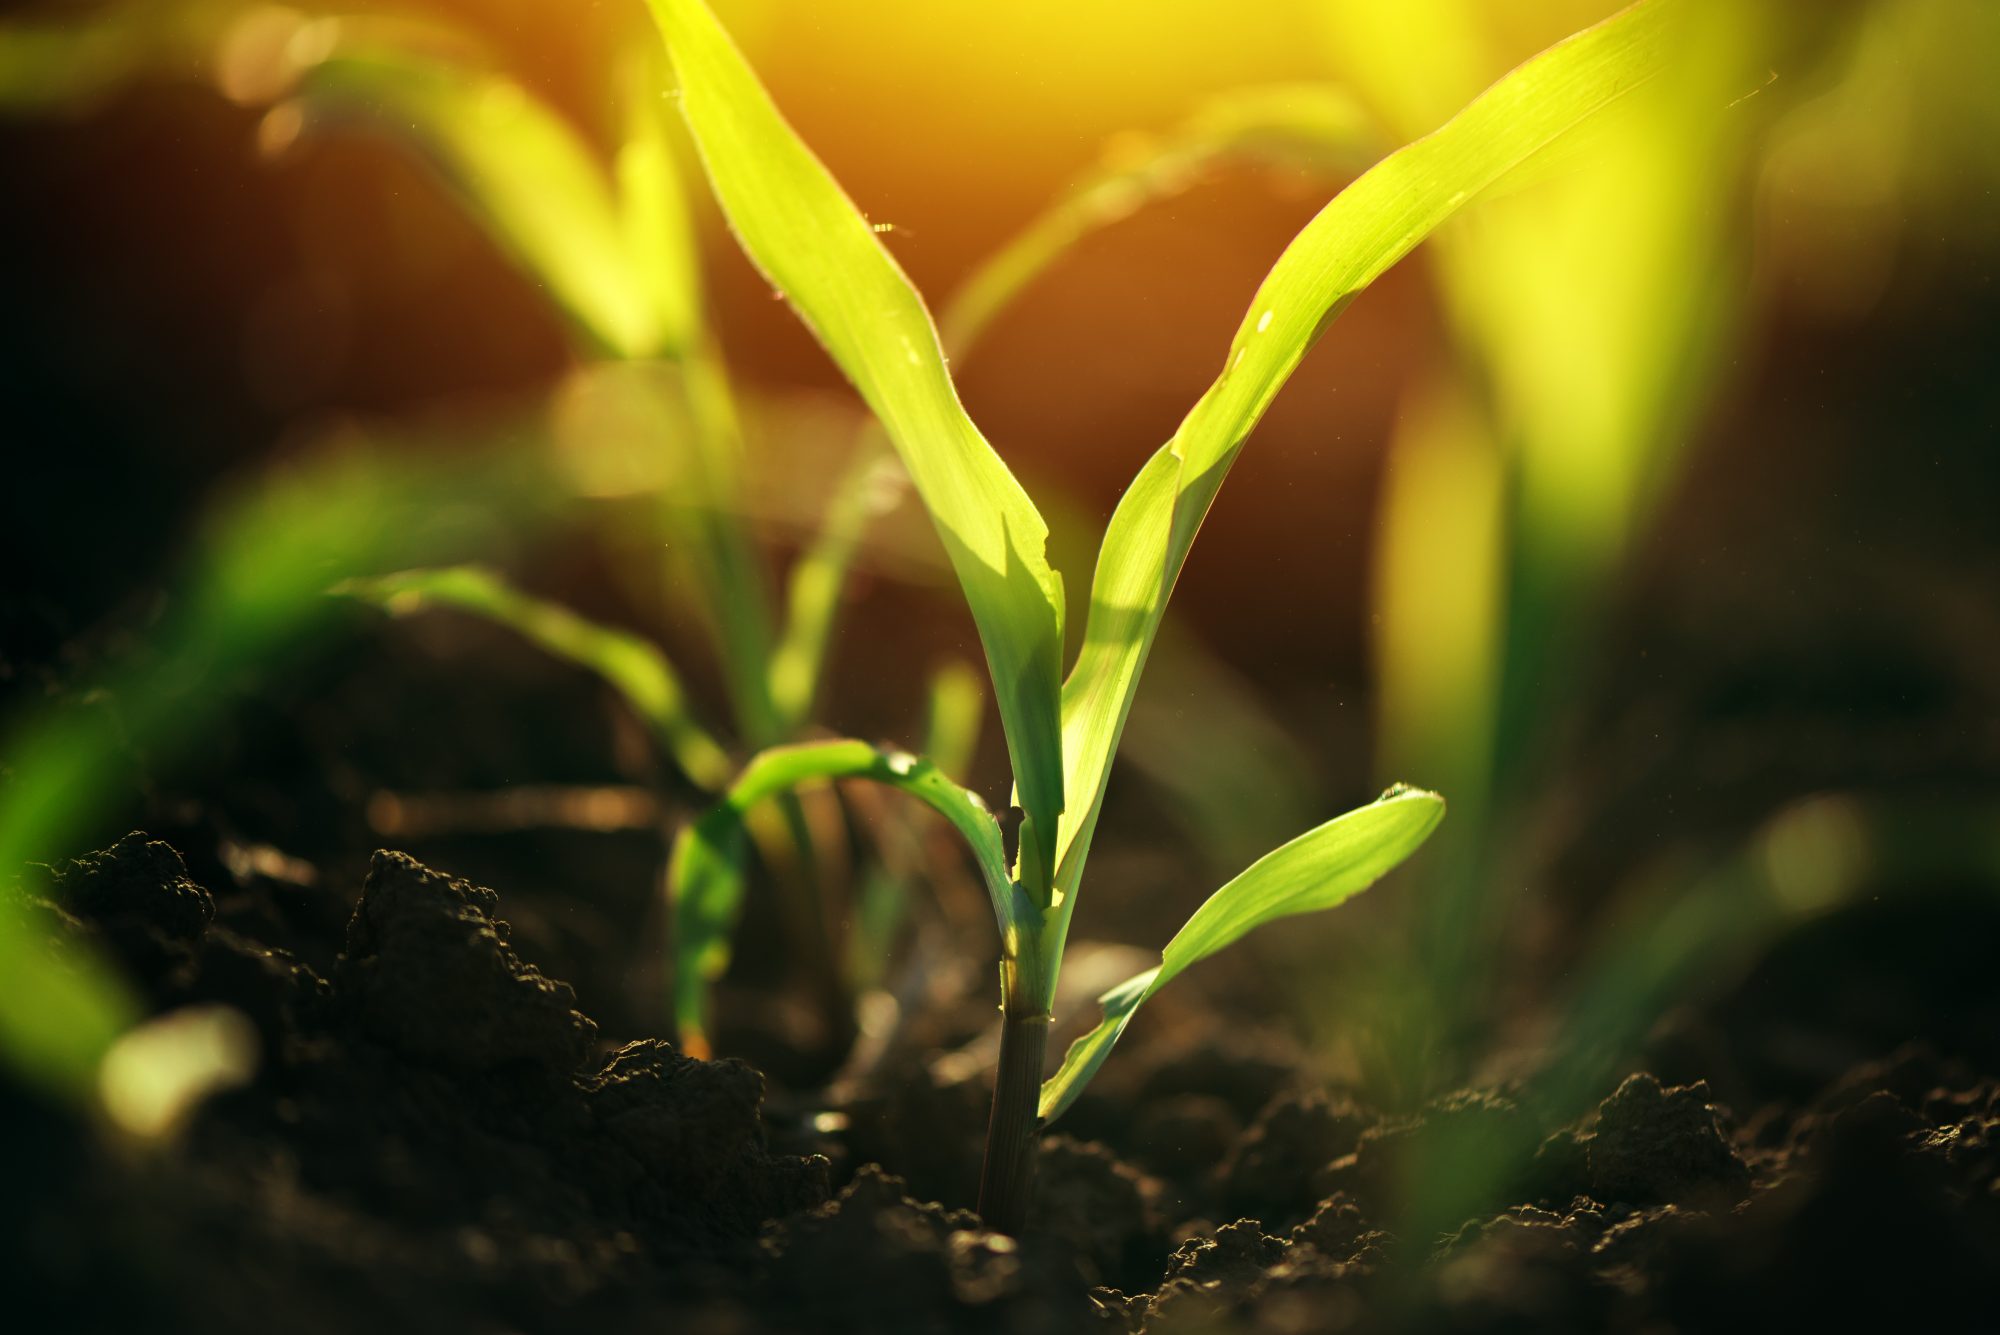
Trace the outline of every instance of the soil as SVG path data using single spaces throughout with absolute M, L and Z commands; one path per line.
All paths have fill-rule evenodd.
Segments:
M 1284 1041 L 1190 1023 L 1121 1054 L 1122 1074 L 1043 1141 L 1036 1217 L 1020 1242 L 986 1231 L 968 1210 L 991 1073 L 914 1059 L 890 1064 L 834 1101 L 801 1093 L 768 1100 L 764 1076 L 738 1060 L 695 1061 L 656 1038 L 614 1042 L 580 1011 L 575 993 L 517 953 L 498 895 L 392 852 L 379 852 L 359 887 L 285 884 L 252 873 L 202 886 L 169 844 L 139 834 L 57 868 L 42 913 L 53 950 L 87 937 L 121 960 L 157 1009 L 220 1001 L 250 1017 L 262 1052 L 253 1082 L 205 1101 L 173 1145 L 136 1148 L 12 1086 L 0 1091 L 0 1147 L 11 1205 L 0 1217 L 0 1272 L 14 1329 L 29 1331 L 917 1331 L 1733 1330 L 1976 1327 L 1990 1319 L 1990 1278 L 2000 1265 L 2000 982 L 1982 965 L 1888 984 L 1857 961 L 1900 926 L 1896 909 L 1871 904 L 1772 951 L 1724 998 L 1657 1031 L 1644 1069 L 1621 1073 L 1585 1118 L 1555 1122 L 1523 1083 L 1496 1082 L 1393 1113 L 1312 1081 Z M 1877 1025 L 1812 1029 L 1839 1009 L 1804 1004 L 1844 984 L 1868 987 Z M 1830 1052 L 1829 1032 L 1869 1050 L 1826 1077 L 1769 1052 Z M 1452 1215 L 1411 1210 L 1426 1180 Z M 1965 920 L 1962 940 L 1993 940 L 1990 922 Z M 1496 1162 L 1516 1169 L 1478 1183 L 1469 1174 Z

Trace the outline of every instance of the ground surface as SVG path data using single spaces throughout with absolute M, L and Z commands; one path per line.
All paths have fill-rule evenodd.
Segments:
M 139 835 L 61 868 L 43 918 L 53 943 L 89 935 L 126 961 L 158 1006 L 222 1000 L 251 1017 L 263 1052 L 254 1083 L 208 1102 L 173 1149 L 124 1151 L 16 1090 L 0 1101 L 9 1198 L 0 1258 L 17 1330 L 876 1331 L 1754 1330 L 1984 1324 L 2000 1256 L 2000 990 L 1975 943 L 1993 939 L 1992 909 L 1965 909 L 1965 962 L 1916 981 L 1866 966 L 1900 927 L 1891 910 L 1824 920 L 1811 940 L 1778 946 L 1722 1001 L 1656 1035 L 1650 1071 L 1622 1073 L 1589 1117 L 1555 1126 L 1509 1088 L 1472 1089 L 1390 1117 L 1306 1080 L 1281 1040 L 1222 1044 L 1202 1032 L 1141 1046 L 1105 1091 L 1045 1144 L 1036 1224 L 1023 1244 L 982 1231 L 967 1203 L 985 1107 L 979 1072 L 949 1080 L 936 1063 L 883 1070 L 834 1105 L 798 1095 L 766 1105 L 764 1077 L 739 1061 L 694 1062 L 661 1041 L 606 1042 L 565 985 L 517 955 L 497 896 L 394 853 L 378 853 L 363 886 L 302 888 L 255 875 L 198 886 L 175 849 Z M 1879 1033 L 1823 1028 L 1829 990 L 1863 990 Z M 1829 1082 L 1770 1053 L 1851 1053 L 1879 1046 Z

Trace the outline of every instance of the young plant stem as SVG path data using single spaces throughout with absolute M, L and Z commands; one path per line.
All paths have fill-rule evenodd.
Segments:
M 1046 1011 L 1004 1009 L 998 1071 L 981 1175 L 978 1212 L 989 1228 L 1016 1237 L 1023 1233 L 1033 1190 L 1039 1127 L 1038 1102 L 1051 1017 Z
M 824 1018 L 827 1028 L 820 1041 L 825 1053 L 844 1055 L 855 1037 L 854 1004 L 841 971 L 841 945 L 833 930 L 819 848 L 805 804 L 797 793 L 784 791 L 770 801 L 753 806 L 745 815 L 745 824 L 772 879 L 788 949 L 815 1012 Z
M 854 1001 L 842 972 L 843 951 L 828 901 L 829 891 L 811 821 L 798 794 L 786 793 L 777 802 L 795 861 L 778 878 L 787 901 L 795 954 L 803 966 L 818 1011 L 826 1021 L 825 1047 L 836 1061 L 845 1056 L 856 1036 Z

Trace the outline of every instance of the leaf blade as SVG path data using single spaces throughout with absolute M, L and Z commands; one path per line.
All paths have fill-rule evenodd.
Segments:
M 904 473 L 873 431 L 866 433 L 836 486 L 815 538 L 795 563 L 788 577 L 783 630 L 769 664 L 769 691 L 784 727 L 796 729 L 811 715 L 823 677 L 829 645 L 840 610 L 841 596 L 868 525 L 894 507 L 908 488 Z
M 729 966 L 731 937 L 741 912 L 747 851 L 743 817 L 757 804 L 810 783 L 861 778 L 893 787 L 925 803 L 945 818 L 968 842 L 1003 923 L 1019 912 L 998 823 L 976 795 L 954 783 L 927 760 L 848 739 L 773 747 L 760 753 L 747 764 L 724 798 L 677 838 L 669 862 L 666 885 L 674 927 L 674 1018 L 682 1036 L 706 1034 L 707 987 Z
M 1045 886 L 1053 873 L 1056 824 L 1064 803 L 1058 695 L 1061 664 L 1062 589 L 1045 556 L 1047 528 L 1032 501 L 965 414 L 947 370 L 937 335 L 920 297 L 840 186 L 784 120 L 712 14 L 699 0 L 648 0 L 680 79 L 681 105 L 714 189 L 746 253 L 792 304 L 883 423 L 924 499 L 972 609 L 995 683 L 1029 832 L 1021 840 L 1024 881 Z
M 1308 832 L 1264 856 L 1211 895 L 1161 952 L 1161 963 L 1104 994 L 1102 1022 L 1072 1045 L 1057 1072 L 1043 1086 L 1038 1110 L 1045 1123 L 1062 1114 L 1092 1078 L 1140 1006 L 1187 968 L 1231 945 L 1256 928 L 1279 918 L 1329 909 L 1363 891 L 1415 851 L 1444 818 L 1444 801 L 1435 794 L 1401 787 Z
M 1058 838 L 1058 886 L 1074 888 L 1093 835 L 1110 763 L 1164 606 L 1208 508 L 1251 429 L 1321 332 L 1358 294 L 1478 193 L 1640 84 L 1657 71 L 1668 21 L 1680 0 L 1643 0 L 1550 48 L 1502 78 L 1440 129 L 1388 156 L 1335 197 L 1287 248 L 1258 290 L 1231 344 L 1223 370 L 1169 441 L 1145 464 L 1113 515 L 1094 575 L 1083 650 L 1063 687 L 1062 705 L 1068 805 Z
M 334 591 L 363 599 L 399 616 L 442 607 L 472 613 L 513 630 L 549 654 L 587 670 L 606 680 L 653 729 L 670 756 L 688 778 L 707 791 L 719 791 L 729 780 L 731 765 L 727 753 L 696 721 L 676 671 L 658 647 L 629 632 L 592 622 L 563 606 L 525 593 L 495 572 L 481 565 L 421 568 L 341 583 Z
M 1326 171 L 1362 166 L 1355 159 L 1372 136 L 1358 103 L 1330 85 L 1306 84 L 1253 87 L 1215 96 L 1165 135 L 1111 152 L 1097 169 L 1079 179 L 976 269 L 945 304 L 939 321 L 945 346 L 957 357 L 969 351 L 999 314 L 1066 253 L 1092 233 L 1111 226 L 1151 203 L 1185 191 L 1216 166 L 1235 160 Z
M 669 156 L 651 144 L 634 145 L 616 180 L 570 123 L 510 78 L 380 43 L 351 43 L 305 71 L 292 99 L 309 129 L 355 121 L 378 127 L 414 146 L 523 270 L 547 287 L 573 323 L 598 345 L 621 358 L 673 355 L 690 343 L 699 327 L 699 292 L 681 280 L 693 271 L 692 255 L 674 253 L 674 245 L 692 235 L 684 224 L 649 228 L 642 248 L 626 218 L 625 191 L 647 191 L 639 216 L 661 223 L 675 201 Z

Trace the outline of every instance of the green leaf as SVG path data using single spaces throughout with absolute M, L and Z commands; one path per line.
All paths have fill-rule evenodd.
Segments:
M 784 120 L 715 19 L 699 0 L 649 0 L 682 85 L 680 102 L 714 189 L 746 253 L 797 310 L 882 422 L 923 498 L 970 604 L 995 684 L 1025 819 L 1021 841 L 1022 880 L 1046 900 L 1053 870 L 1056 823 L 1064 804 L 1058 697 L 1062 638 L 1062 589 L 1045 556 L 1047 527 L 1022 487 L 964 414 L 924 303 L 860 212 Z
M 779 716 L 788 729 L 797 729 L 811 716 L 824 669 L 827 648 L 839 610 L 841 593 L 868 524 L 894 507 L 907 488 L 906 474 L 874 432 L 866 435 L 836 487 L 817 538 L 795 563 L 789 575 L 785 630 L 770 661 L 770 693 Z
M 746 507 L 742 473 L 743 440 L 735 402 L 722 361 L 705 336 L 696 338 L 675 367 L 691 424 L 684 493 L 669 496 L 663 513 L 669 541 L 689 553 L 701 594 L 699 611 L 712 632 L 738 724 L 750 746 L 770 745 L 788 731 L 771 696 L 770 666 L 775 633 L 765 566 L 743 515 Z
M 1645 0 L 1554 46 L 1506 75 L 1437 131 L 1391 154 L 1341 192 L 1292 242 L 1260 287 L 1231 345 L 1222 372 L 1164 447 L 1141 469 L 1112 517 L 1096 566 L 1083 649 L 1063 688 L 1062 709 L 1068 802 L 1058 840 L 1058 889 L 1073 890 L 1090 847 L 1113 754 L 1164 607 L 1207 510 L 1252 428 L 1318 336 L 1350 301 L 1472 198 L 1652 76 L 1659 68 L 1667 21 L 1680 0 Z
M 728 782 L 732 767 L 725 751 L 694 721 L 677 674 L 658 647 L 630 633 L 594 623 L 557 604 L 525 594 L 489 568 L 467 565 L 415 570 L 343 582 L 334 591 L 364 599 L 400 616 L 445 606 L 478 615 L 514 630 L 550 654 L 593 672 L 613 686 L 658 735 L 663 746 L 688 778 L 706 791 L 717 791 Z
M 925 879 L 936 881 L 936 862 L 928 854 L 926 836 L 935 817 L 911 810 L 875 822 L 876 858 L 866 870 L 856 901 L 847 952 L 848 973 L 862 989 L 880 985 L 887 959 L 908 915 L 913 896 Z M 976 750 L 983 715 L 984 693 L 977 671 L 955 660 L 935 671 L 929 680 L 923 754 L 945 777 L 963 781 Z
M 1115 140 L 1099 169 L 1074 184 L 974 272 L 947 303 L 939 320 L 945 344 L 955 356 L 966 353 L 1007 305 L 1074 246 L 1092 233 L 1119 222 L 1150 203 L 1187 190 L 1213 168 L 1235 161 L 1329 172 L 1354 170 L 1366 161 L 1360 155 L 1376 139 L 1361 108 L 1341 90 L 1317 83 L 1248 88 L 1216 96 L 1164 136 Z
M 611 354 L 627 358 L 675 354 L 691 342 L 699 328 L 692 232 L 680 210 L 670 151 L 657 138 L 637 137 L 625 146 L 617 166 L 618 180 L 567 121 L 511 79 L 390 46 L 350 44 L 306 71 L 294 99 L 308 129 L 359 121 L 410 141 L 530 276 L 543 283 L 579 327 Z M 633 194 L 629 218 L 623 191 Z
M 631 286 L 643 294 L 654 310 L 661 335 L 655 345 L 661 354 L 685 361 L 708 350 L 700 246 L 688 199 L 689 184 L 673 140 L 675 119 L 658 93 L 662 72 L 658 51 L 642 48 L 629 52 L 619 66 L 623 134 L 613 157 L 611 180 Z
M 1187 967 L 1220 951 L 1255 928 L 1276 919 L 1330 908 L 1361 892 L 1415 851 L 1444 818 L 1444 801 L 1434 793 L 1396 787 L 1371 804 L 1335 818 L 1266 855 L 1210 896 L 1166 946 L 1159 963 L 1102 996 L 1103 1020 L 1070 1047 L 1059 1070 L 1041 1087 L 1040 1115 L 1046 1124 L 1063 1113 L 1094 1075 L 1138 1008 Z
M 16 901 L 11 888 L 0 890 L 0 974 L 8 981 L 0 993 L 0 1057 L 15 1075 L 47 1092 L 79 1101 L 89 1097 L 100 1060 L 118 1036 L 144 1013 L 133 989 L 111 964 L 86 948 L 72 948 L 67 959 L 51 944 L 49 927 L 30 905 Z
M 752 745 L 769 744 L 784 733 L 767 688 L 772 629 L 765 570 L 744 526 L 740 428 L 724 368 L 703 326 L 699 255 L 659 89 L 659 55 L 651 48 L 630 53 L 620 69 L 622 136 L 609 168 L 560 115 L 510 79 L 427 53 L 413 33 L 400 43 L 371 23 L 350 39 L 343 24 L 330 52 L 305 69 L 293 100 L 308 127 L 359 121 L 419 151 L 483 226 L 560 305 L 598 350 L 626 360 L 665 358 L 671 365 L 638 365 L 611 387 L 629 396 L 633 411 L 671 423 L 647 426 L 683 453 L 682 479 L 695 504 L 668 511 L 677 521 L 668 545 L 690 560 L 704 622 L 716 643 L 739 728 Z
M 772 745 L 802 720 L 784 721 L 772 698 L 769 672 L 775 631 L 766 569 L 746 520 L 742 430 L 725 363 L 702 316 L 699 250 L 688 208 L 682 172 L 670 136 L 659 51 L 649 46 L 629 53 L 622 68 L 626 130 L 614 164 L 626 248 L 638 286 L 666 304 L 676 293 L 685 305 L 685 322 L 671 346 L 690 422 L 688 481 L 698 502 L 684 532 L 669 537 L 693 552 L 703 595 L 705 620 L 711 625 L 739 727 L 752 746 Z
M 955 660 L 937 669 L 930 678 L 927 696 L 924 753 L 946 775 L 963 783 L 969 775 L 978 744 L 985 698 L 982 682 L 976 671 Z
M 1001 922 L 1017 921 L 1030 910 L 1018 902 L 1019 891 L 1009 876 L 1000 827 L 977 795 L 951 781 L 927 760 L 848 739 L 774 747 L 751 759 L 723 800 L 677 837 L 668 867 L 667 886 L 674 926 L 674 1013 L 683 1040 L 705 1036 L 708 987 L 729 965 L 730 945 L 742 906 L 747 845 L 744 817 L 756 804 L 812 783 L 843 779 L 864 779 L 888 785 L 919 799 L 946 818 L 970 845 Z

